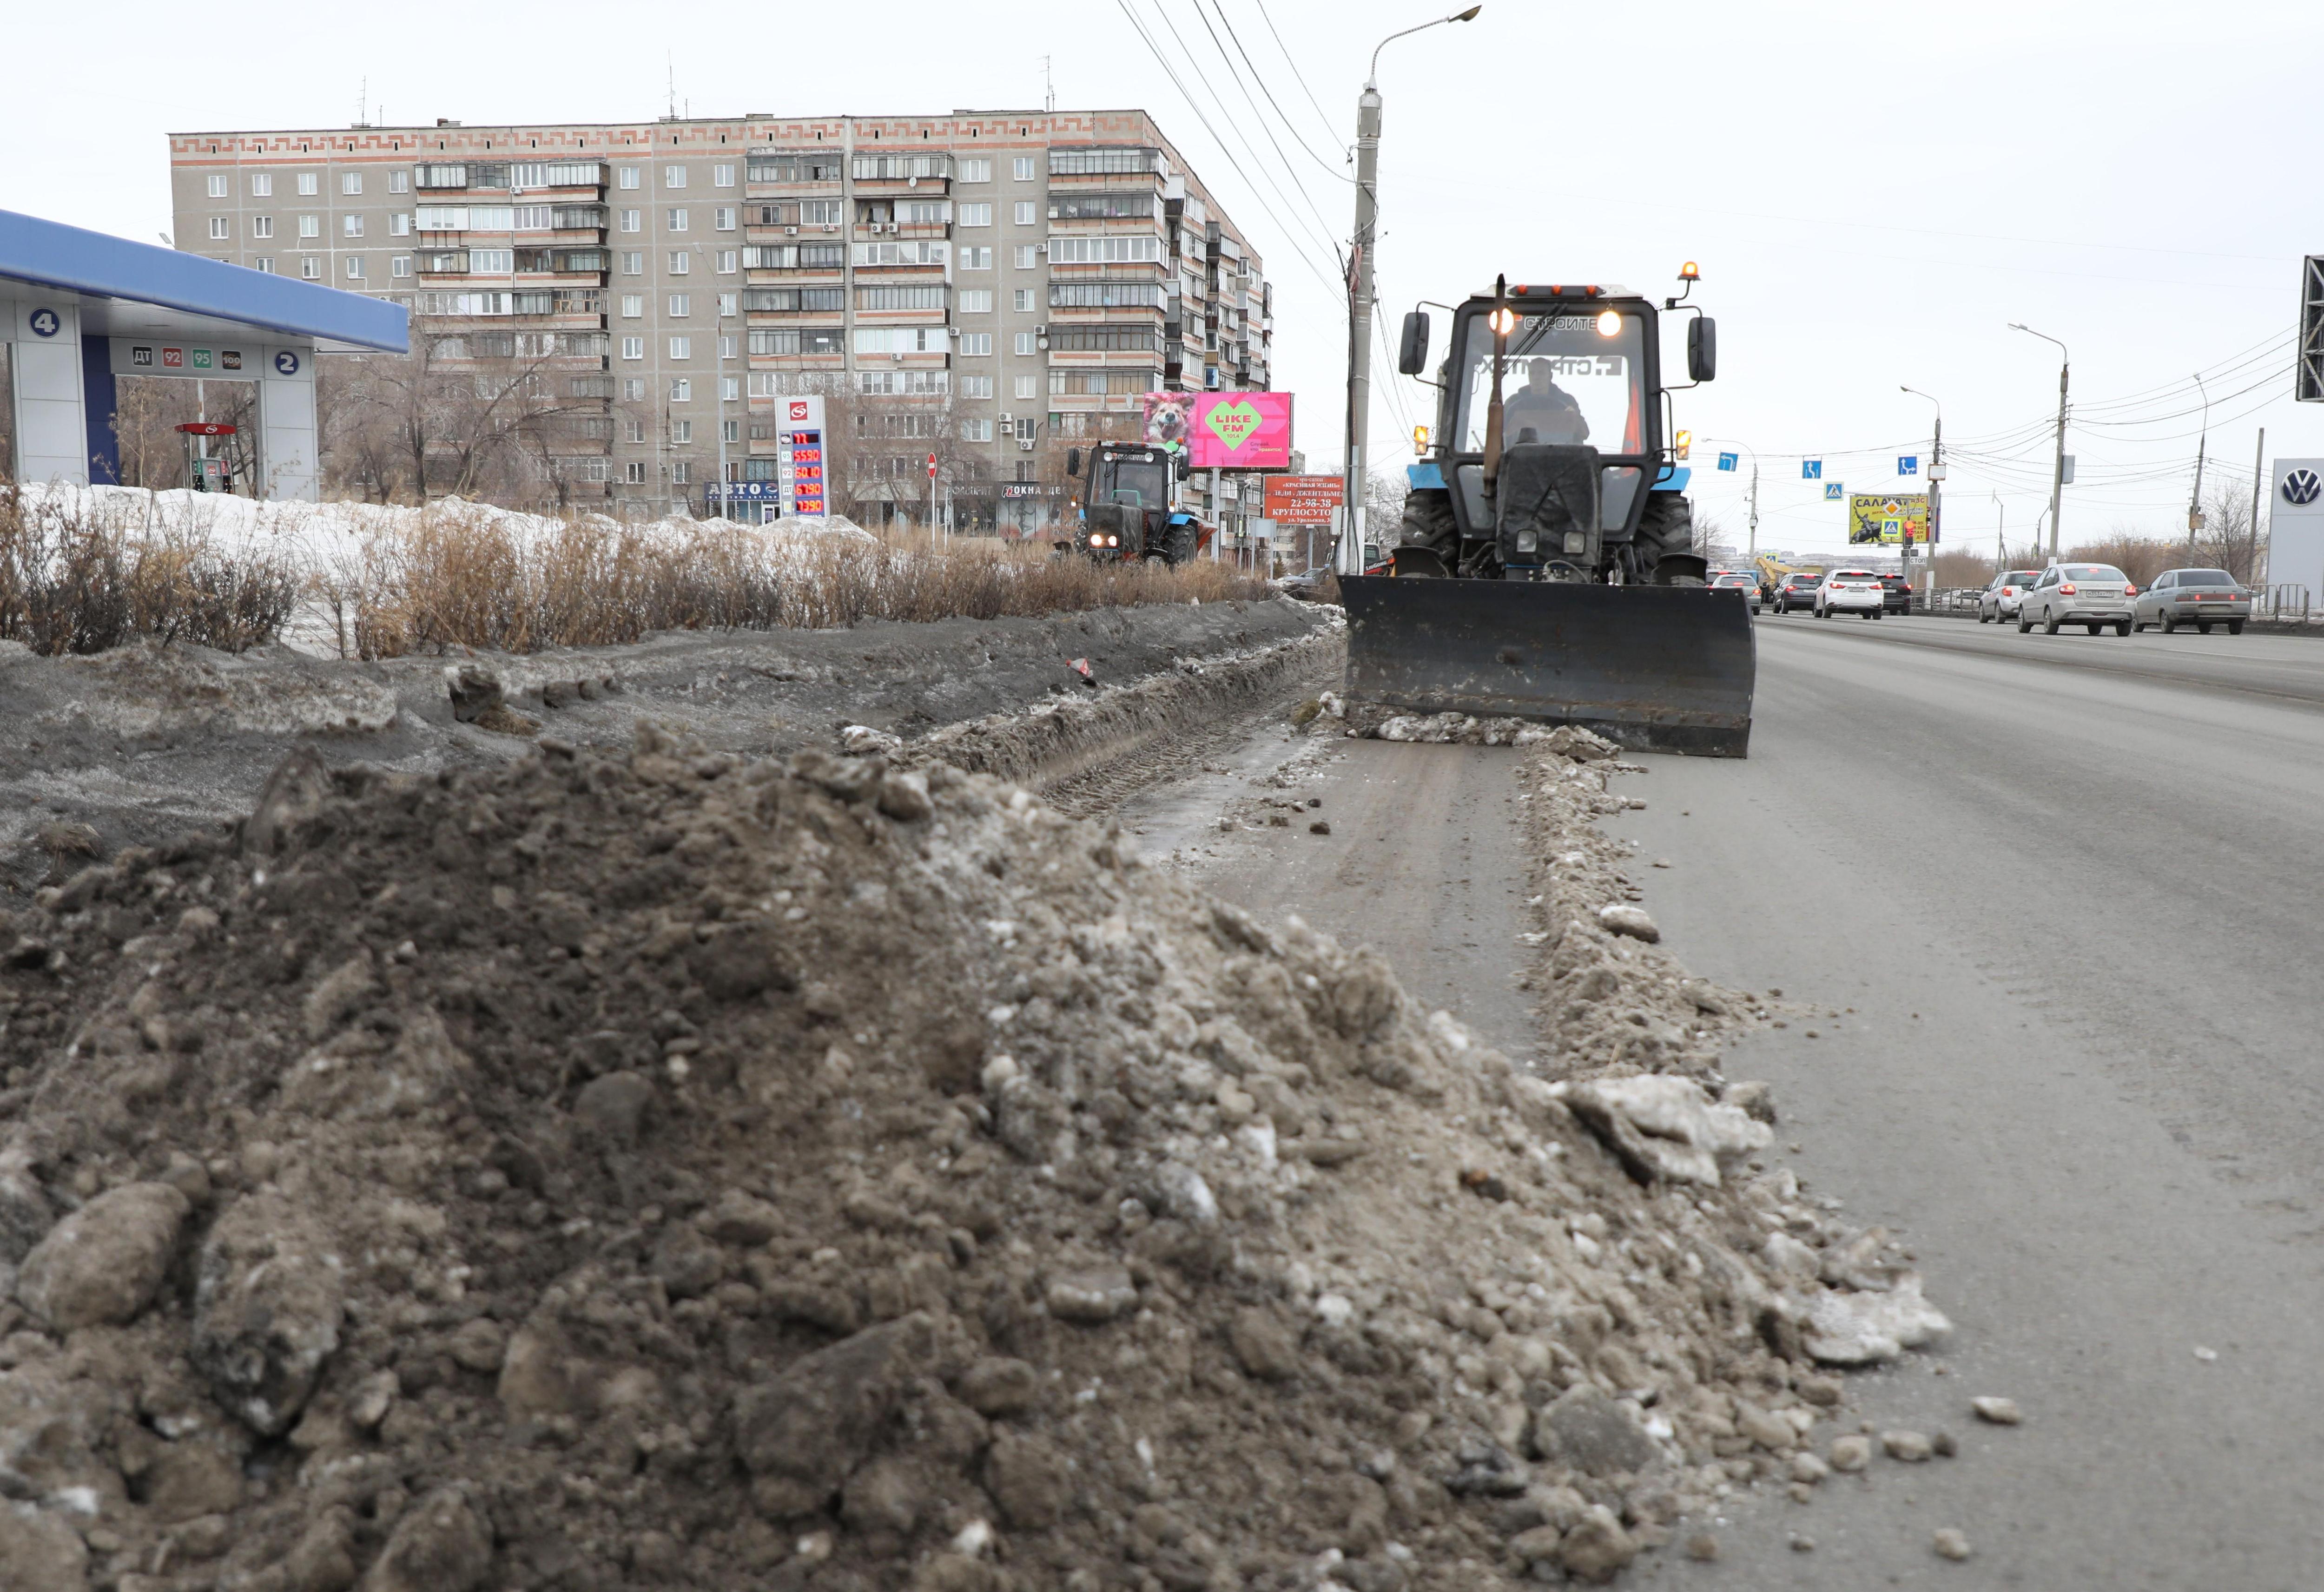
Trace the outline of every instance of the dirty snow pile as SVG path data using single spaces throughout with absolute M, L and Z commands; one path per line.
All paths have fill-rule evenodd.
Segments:
M 1872 1234 L 1844 1235 L 1785 1173 L 1758 1175 L 1766 1093 L 1672 1074 L 1535 1080 L 1409 998 L 1378 956 L 1216 904 L 1136 859 L 1120 838 L 986 777 L 821 754 L 747 765 L 646 729 L 627 757 L 600 758 L 553 741 L 500 769 L 417 778 L 286 762 L 246 821 L 89 868 L 0 925 L 0 1587 L 149 1592 L 454 1592 L 652 1586 L 945 1592 L 1472 1589 L 1508 1578 L 1605 1580 L 1738 1485 L 1810 1477 L 1845 1389 L 1817 1364 L 1886 1352 L 1939 1326 Z
M 570 518 L 525 512 L 451 496 L 420 506 L 340 501 L 261 501 L 233 494 L 52 483 L 18 488 L 19 506 L 25 516 L 140 537 L 167 537 L 203 543 L 232 557 L 270 556 L 317 571 L 355 567 L 369 542 L 410 536 L 437 522 L 495 532 L 523 550 L 552 541 L 576 523 L 612 532 L 619 530 L 671 538 L 691 537 L 719 524 L 676 515 L 637 524 L 577 510 Z M 774 533 L 813 540 L 835 538 L 871 545 L 876 539 L 844 516 L 785 520 L 772 527 L 733 527 L 755 535 Z
M 1417 743 L 1530 747 L 1542 746 L 1563 754 L 1576 745 L 1610 749 L 1612 745 L 1585 730 L 1572 726 L 1549 727 L 1517 717 L 1482 718 L 1453 712 L 1416 713 L 1370 702 L 1352 702 L 1328 691 L 1303 708 L 1300 722 L 1307 733 Z

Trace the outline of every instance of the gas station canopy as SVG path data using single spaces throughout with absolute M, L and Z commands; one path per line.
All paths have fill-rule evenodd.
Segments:
M 112 428 L 117 375 L 254 382 L 258 385 L 257 476 L 263 497 L 313 499 L 318 492 L 314 365 L 318 342 L 396 354 L 408 352 L 408 311 L 397 304 L 0 209 L 0 331 L 9 346 L 14 444 L 13 477 L 19 482 L 108 483 L 118 478 L 117 442 Z

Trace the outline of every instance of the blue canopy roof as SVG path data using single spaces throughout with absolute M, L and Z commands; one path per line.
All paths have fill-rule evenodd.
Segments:
M 283 334 L 322 338 L 386 352 L 409 351 L 408 312 L 401 305 L 0 209 L 0 287 L 8 280 L 72 292 L 86 299 L 147 304 Z

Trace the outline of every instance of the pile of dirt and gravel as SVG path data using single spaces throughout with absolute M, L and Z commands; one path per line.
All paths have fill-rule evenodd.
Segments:
M 289 760 L 245 820 L 114 855 L 0 925 L 0 1587 L 159 1592 L 434 1592 L 624 1586 L 937 1590 L 1479 1587 L 1503 1577 L 1605 1581 L 1731 1488 L 1765 1477 L 1806 1488 L 1843 1388 L 1821 1360 L 1874 1358 L 1933 1326 L 1875 1235 L 1850 1235 L 1760 1161 L 1768 1100 L 1665 1054 L 1534 1078 L 1405 995 L 1378 955 L 1219 905 L 1135 858 L 1122 837 L 988 777 L 817 751 L 752 763 L 647 724 L 621 756 L 540 738 L 512 763 L 417 777 Z M 1536 796 L 1577 762 L 1543 748 L 1526 767 Z
M 915 742 L 953 726 L 976 726 L 953 756 L 1028 782 L 1098 781 L 1145 743 L 1235 724 L 1269 691 L 1295 701 L 1313 688 L 1307 676 L 1336 667 L 1336 612 L 1280 601 L 1114 608 L 1037 618 L 869 623 L 853 629 L 668 633 L 632 646 L 547 650 L 521 657 L 468 651 L 365 663 L 312 658 L 279 645 L 231 655 L 195 647 L 140 644 L 90 657 L 46 658 L 0 641 L 0 711 L 14 731 L 0 746 L 0 901 L 128 845 L 153 845 L 188 825 L 245 812 L 288 742 L 305 743 L 334 767 L 363 762 L 411 774 L 509 762 L 542 732 L 579 744 L 625 747 L 640 716 L 678 725 L 715 750 L 750 758 L 835 744 L 853 724 Z M 1028 708 L 1069 703 L 1074 713 L 1027 718 Z

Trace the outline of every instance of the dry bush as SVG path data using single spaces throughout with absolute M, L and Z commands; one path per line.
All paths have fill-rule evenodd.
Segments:
M 2164 570 L 2187 564 L 2185 544 L 2157 540 L 2116 530 L 2104 538 L 2074 545 L 2059 561 L 2107 564 L 2122 569 L 2136 585 L 2146 587 Z
M 0 639 L 17 640 L 42 655 L 89 654 L 143 638 L 189 642 L 238 653 L 277 634 L 299 601 L 300 579 L 291 569 L 266 557 L 233 557 L 182 529 L 136 536 L 28 502 L 16 486 L 0 482 Z

